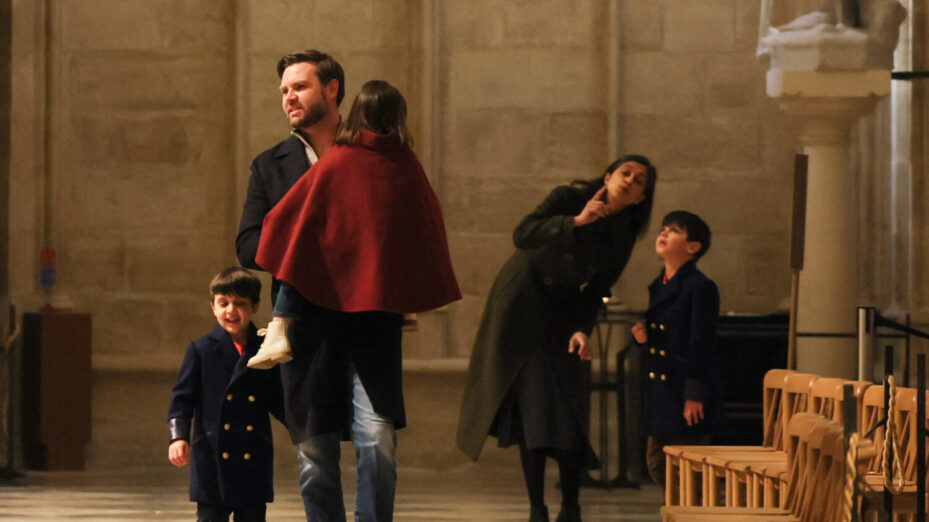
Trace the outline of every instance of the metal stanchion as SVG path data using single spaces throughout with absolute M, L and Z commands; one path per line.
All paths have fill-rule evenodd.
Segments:
M 918 354 L 917 359 L 917 394 L 916 417 L 917 421 L 916 438 L 916 467 L 917 471 L 916 496 L 916 522 L 926 522 L 926 440 L 927 432 L 925 420 L 926 416 L 926 354 Z
M 873 359 L 875 335 L 875 315 L 876 311 L 874 307 L 858 307 L 858 325 L 857 329 L 858 343 L 858 380 L 865 381 L 873 381 Z

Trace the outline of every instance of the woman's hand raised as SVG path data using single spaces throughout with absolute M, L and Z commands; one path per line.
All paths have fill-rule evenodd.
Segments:
M 574 217 L 574 227 L 585 225 L 593 222 L 609 215 L 610 211 L 607 205 L 602 199 L 607 188 L 605 184 L 586 204 L 580 213 Z

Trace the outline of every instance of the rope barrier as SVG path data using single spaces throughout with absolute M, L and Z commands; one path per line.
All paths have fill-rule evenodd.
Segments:
M 890 328 L 907 334 L 925 339 L 929 339 L 929 333 L 924 332 L 898 323 L 881 315 L 876 313 L 875 316 L 875 320 L 876 326 Z
M 886 418 L 886 424 L 884 441 L 881 458 L 884 483 L 886 489 L 894 494 L 898 494 L 903 491 L 904 481 L 902 474 L 902 463 L 900 455 L 900 451 L 895 433 L 896 428 L 894 419 L 896 406 L 896 387 L 893 375 L 887 376 L 887 384 L 889 388 L 889 401 Z M 894 469 L 895 467 L 898 480 L 898 486 L 894 488 L 893 481 Z M 889 462 L 888 454 L 891 450 L 893 454 L 893 464 Z
M 851 434 L 848 442 L 849 446 L 846 458 L 846 465 L 844 497 L 842 522 L 852 522 L 852 512 L 855 502 L 855 483 L 857 476 L 858 446 L 860 439 L 859 433 L 855 432 Z

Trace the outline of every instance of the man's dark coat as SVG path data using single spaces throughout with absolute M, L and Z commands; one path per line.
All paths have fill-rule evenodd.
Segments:
M 279 370 L 252 370 L 247 368 L 247 360 L 256 353 L 261 341 L 254 326 L 250 324 L 248 341 L 240 357 L 228 332 L 218 325 L 213 330 L 188 346 L 171 398 L 168 415 L 172 441 L 182 439 L 191 443 L 189 496 L 191 501 L 232 507 L 273 502 L 273 450 L 269 412 L 279 419 L 284 419 L 281 382 Z M 193 435 L 191 440 L 191 423 L 193 419 Z
M 668 436 L 696 436 L 716 433 L 722 421 L 722 401 L 717 354 L 717 326 L 719 310 L 719 293 L 715 283 L 698 270 L 694 261 L 688 261 L 667 282 L 663 283 L 664 269 L 649 286 L 650 304 L 646 315 L 647 341 L 645 355 L 643 393 L 645 433 L 649 435 Z M 684 400 L 693 400 L 703 403 L 705 420 L 689 428 L 683 418 Z
M 568 404 L 581 432 L 586 434 L 586 392 L 580 385 L 587 367 L 576 355 L 567 353 L 570 338 L 577 330 L 589 334 L 606 297 L 627 263 L 636 239 L 630 207 L 609 217 L 576 229 L 572 221 L 599 187 L 562 186 L 557 188 L 530 214 L 518 225 L 513 234 L 516 251 L 500 271 L 489 294 L 472 353 L 457 434 L 457 446 L 471 458 L 477 459 L 502 401 L 530 352 L 539 350 L 544 353 L 554 373 L 558 391 Z M 594 454 L 587 443 L 588 458 Z
M 236 244 L 237 257 L 244 268 L 261 269 L 255 261 L 261 234 L 262 224 L 266 215 L 284 196 L 297 181 L 310 167 L 303 142 L 294 135 L 258 155 L 250 166 L 251 174 L 247 193 L 243 208 Z M 271 289 L 272 307 L 280 284 L 278 280 L 273 280 Z

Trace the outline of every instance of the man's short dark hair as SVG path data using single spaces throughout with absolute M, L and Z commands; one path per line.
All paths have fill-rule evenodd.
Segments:
M 225 269 L 214 277 L 210 284 L 211 300 L 217 295 L 225 295 L 234 296 L 247 299 L 253 304 L 258 303 L 260 299 L 260 294 L 262 285 L 259 279 L 251 272 L 243 267 L 233 266 Z
M 673 225 L 678 226 L 686 232 L 688 241 L 701 243 L 701 249 L 694 255 L 694 259 L 698 260 L 709 250 L 711 242 L 711 232 L 709 226 L 698 215 L 682 210 L 676 210 L 667 214 L 662 221 L 662 227 Z
M 333 80 L 338 80 L 339 84 L 339 88 L 337 96 L 337 105 L 340 105 L 345 96 L 345 89 L 344 72 L 339 62 L 329 55 L 323 52 L 313 49 L 291 53 L 281 58 L 277 65 L 277 71 L 280 79 L 285 69 L 293 64 L 306 62 L 313 63 L 316 69 L 316 74 L 320 82 L 324 86 Z

